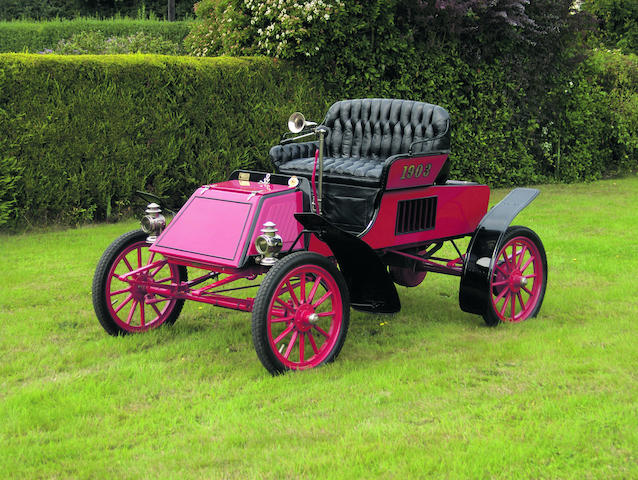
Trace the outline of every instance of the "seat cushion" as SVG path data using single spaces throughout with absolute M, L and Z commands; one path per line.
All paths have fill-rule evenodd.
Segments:
M 358 158 L 341 158 L 325 157 L 323 164 L 324 179 L 337 183 L 346 183 L 350 184 L 376 186 L 380 185 L 382 176 L 384 163 L 376 159 L 362 157 Z M 293 175 L 301 175 L 308 178 L 312 176 L 315 158 L 313 157 L 295 159 L 287 162 L 280 165 L 278 169 L 281 173 Z
M 381 162 L 391 156 L 408 153 L 413 142 L 419 142 L 414 147 L 415 154 L 450 149 L 449 114 L 445 109 L 439 106 L 423 102 L 395 99 L 359 99 L 338 101 L 330 107 L 323 122 L 330 130 L 325 146 L 333 157 L 355 158 L 362 157 L 375 159 Z
M 422 102 L 394 99 L 356 99 L 339 101 L 331 106 L 322 124 L 330 130 L 325 140 L 324 179 L 335 183 L 369 186 L 377 186 L 381 184 L 388 158 L 411 152 L 415 154 L 450 150 L 449 114 L 446 110 L 438 106 Z M 270 150 L 270 157 L 278 171 L 285 174 L 311 177 L 314 163 L 314 155 L 318 147 L 317 141 L 275 146 Z

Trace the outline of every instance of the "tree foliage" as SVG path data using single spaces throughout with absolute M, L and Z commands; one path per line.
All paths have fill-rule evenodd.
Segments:
M 58 18 L 70 19 L 81 16 L 102 17 L 111 17 L 117 14 L 130 17 L 146 16 L 150 15 L 159 18 L 167 18 L 167 0 L 1 0 L 0 5 L 0 20 L 28 19 L 47 20 Z M 193 0 L 176 0 L 175 10 L 177 19 L 183 19 L 192 16 Z
M 614 48 L 618 48 L 625 53 L 638 53 L 638 2 L 635 0 L 585 0 L 582 5 L 583 9 L 595 15 L 598 20 L 603 41 L 610 47 Z

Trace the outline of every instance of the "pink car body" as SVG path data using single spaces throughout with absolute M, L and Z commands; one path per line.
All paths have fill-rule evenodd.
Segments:
M 243 171 L 234 172 L 228 180 L 199 186 L 166 226 L 158 205 L 151 203 L 142 222 L 146 233 L 137 230 L 121 236 L 106 250 L 96 270 L 93 285 L 93 301 L 98 319 L 107 332 L 116 335 L 143 331 L 176 321 L 185 299 L 253 313 L 252 336 L 259 359 L 271 373 L 316 367 L 334 360 L 343 346 L 348 326 L 350 308 L 373 313 L 395 313 L 401 309 L 395 284 L 412 287 L 421 283 L 428 272 L 460 276 L 459 304 L 464 311 L 480 314 L 491 327 L 502 321 L 519 322 L 538 314 L 547 282 L 547 261 L 542 243 L 536 234 L 525 227 L 509 227 L 513 218 L 537 196 L 538 190 L 517 188 L 488 212 L 489 187 L 477 183 L 446 180 L 450 168 L 447 150 L 413 153 L 413 146 L 445 138 L 449 125 L 440 107 L 414 102 L 375 99 L 338 102 L 330 110 L 324 122 L 333 121 L 333 141 L 343 129 L 344 110 L 349 115 L 376 115 L 385 110 L 407 122 L 399 129 L 395 123 L 393 132 L 411 132 L 415 121 L 437 120 L 446 129 L 430 139 L 412 141 L 408 150 L 383 160 L 333 157 L 327 161 L 328 203 L 322 204 L 322 167 L 317 171 L 319 152 L 314 142 L 273 148 L 278 174 Z M 378 148 L 397 148 L 407 140 L 389 135 L 369 138 Z M 436 256 L 445 243 L 453 245 L 456 255 L 449 258 Z M 454 242 L 462 237 L 471 240 L 464 254 Z M 323 142 L 326 126 L 316 128 Z M 354 175 L 352 183 L 343 172 Z

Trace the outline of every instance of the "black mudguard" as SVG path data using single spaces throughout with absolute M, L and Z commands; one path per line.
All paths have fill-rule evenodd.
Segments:
M 372 248 L 357 237 L 333 225 L 323 217 L 313 213 L 298 213 L 294 216 L 303 226 L 305 230 L 314 234 L 329 246 L 335 256 L 348 287 L 351 303 L 354 309 L 376 313 L 394 313 L 400 311 L 401 306 L 396 288 L 387 271 L 386 267 Z
M 491 209 L 483 218 L 479 224 L 469 244 L 459 290 L 459 303 L 462 310 L 470 313 L 483 314 L 488 304 L 490 280 L 494 266 L 495 258 L 506 230 L 518 213 L 528 205 L 540 193 L 538 189 L 522 188 L 515 188 L 505 198 Z

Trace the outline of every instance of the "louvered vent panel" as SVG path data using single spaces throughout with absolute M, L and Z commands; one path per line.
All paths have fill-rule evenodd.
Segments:
M 400 201 L 398 204 L 396 226 L 396 234 L 402 234 L 419 232 L 433 229 L 435 227 L 437 196 L 417 199 Z

